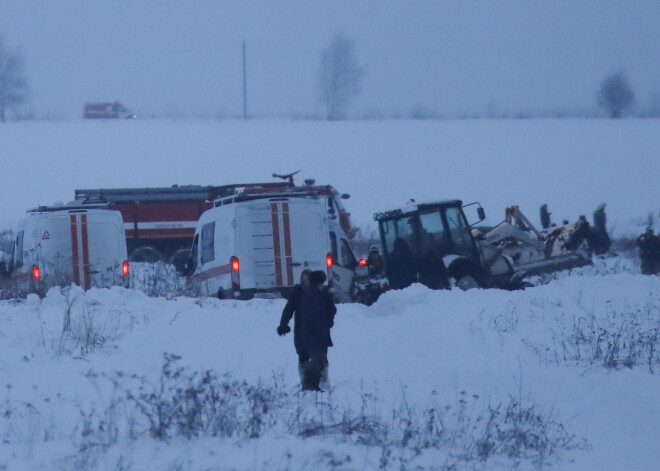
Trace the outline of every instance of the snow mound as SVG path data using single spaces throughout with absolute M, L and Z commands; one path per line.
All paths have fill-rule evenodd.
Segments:
M 340 305 L 332 334 L 335 345 L 329 352 L 331 389 L 324 394 L 299 393 L 297 363 L 290 335 L 280 339 L 275 331 L 285 301 L 257 299 L 245 302 L 206 298 L 150 297 L 139 291 L 119 288 L 83 291 L 75 287 L 50 290 L 45 298 L 0 301 L 0 370 L 4 384 L 0 399 L 0 467 L 11 469 L 212 469 L 219 466 L 234 469 L 354 469 L 451 469 L 534 469 L 591 470 L 610 469 L 650 469 L 659 459 L 656 441 L 660 411 L 657 396 L 660 338 L 660 279 L 631 273 L 587 275 L 559 278 L 523 291 L 475 290 L 432 291 L 420 285 L 384 294 L 374 306 Z

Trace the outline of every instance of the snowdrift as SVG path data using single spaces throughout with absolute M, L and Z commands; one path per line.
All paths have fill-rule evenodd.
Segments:
M 82 291 L 77 287 L 51 290 L 45 298 L 0 302 L 0 373 L 4 382 L 0 398 L 0 469 L 451 469 L 560 469 L 564 470 L 651 469 L 660 459 L 657 446 L 659 406 L 660 290 L 658 278 L 628 273 L 593 275 L 570 276 L 524 291 L 431 291 L 419 285 L 385 293 L 374 306 L 340 305 L 333 331 L 334 348 L 329 351 L 331 390 L 321 394 L 299 392 L 296 358 L 290 336 L 279 338 L 275 331 L 284 302 L 280 300 L 223 301 L 209 298 L 154 298 L 134 290 L 116 289 Z

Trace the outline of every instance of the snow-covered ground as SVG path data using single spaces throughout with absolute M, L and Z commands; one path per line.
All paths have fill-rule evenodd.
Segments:
M 209 298 L 149 297 L 137 289 L 92 290 L 86 293 L 76 288 L 52 289 L 44 299 L 0 301 L 0 469 L 179 470 L 390 469 L 525 469 L 590 470 L 654 469 L 660 461 L 660 375 L 660 277 L 642 276 L 633 257 L 599 258 L 594 266 L 559 276 L 523 291 L 477 290 L 431 291 L 419 285 L 384 294 L 374 306 L 340 304 L 333 333 L 334 347 L 329 352 L 331 388 L 323 394 L 298 392 L 297 362 L 290 336 L 279 338 L 274 331 L 284 304 L 282 300 L 223 301 Z M 169 278 L 168 274 L 145 265 L 134 267 L 133 284 L 147 291 L 153 278 Z
M 283 300 L 225 301 L 177 296 L 181 285 L 170 266 L 133 264 L 131 290 L 52 289 L 44 299 L 0 300 L 0 469 L 173 470 L 533 469 L 582 470 L 654 469 L 660 461 L 660 382 L 660 306 L 659 277 L 641 276 L 635 255 L 597 258 L 593 266 L 534 279 L 536 287 L 514 292 L 492 290 L 430 291 L 421 286 L 386 293 L 374 306 L 339 305 L 330 354 L 331 389 L 321 395 L 300 393 L 292 339 L 275 335 Z M 353 196 L 347 203 L 356 224 L 368 230 L 372 213 L 398 206 L 411 197 L 420 200 L 451 198 L 482 201 L 492 225 L 502 219 L 504 207 L 516 203 L 536 223 L 539 205 L 547 203 L 556 222 L 588 214 L 601 202 L 608 203 L 608 224 L 614 238 L 639 235 L 652 215 L 659 230 L 660 120 L 377 121 L 349 122 L 269 121 L 138 121 L 130 122 L 23 122 L 0 125 L 0 151 L 5 179 L 0 187 L 0 229 L 11 227 L 27 207 L 72 199 L 74 188 L 167 186 L 173 184 L 215 184 L 269 180 L 270 173 L 302 170 L 300 178 L 313 177 Z
M 271 180 L 271 174 L 301 170 L 297 182 L 310 177 L 352 195 L 346 206 L 359 227 L 369 226 L 374 212 L 397 208 L 412 197 L 419 201 L 460 198 L 466 202 L 479 201 L 485 206 L 490 226 L 503 220 L 505 207 L 516 203 L 536 225 L 540 204 L 547 203 L 554 221 L 575 220 L 583 213 L 590 219 L 595 206 L 606 201 L 609 227 L 614 237 L 641 234 L 651 212 L 659 229 L 660 191 L 657 177 L 660 173 L 660 120 L 525 120 L 361 121 L 343 122 L 267 120 L 247 121 L 179 121 L 139 120 L 131 121 L 102 122 L 82 121 L 6 123 L 0 127 L 0 154 L 3 160 L 3 182 L 0 186 L 0 228 L 12 226 L 29 207 L 72 199 L 75 188 L 101 188 L 166 186 L 174 184 L 222 184 Z

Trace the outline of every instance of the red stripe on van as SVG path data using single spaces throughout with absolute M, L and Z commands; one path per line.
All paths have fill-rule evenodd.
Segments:
M 76 220 L 76 215 L 70 215 L 70 222 L 71 244 L 72 254 L 73 276 L 73 281 L 76 285 L 80 286 L 80 273 L 78 243 L 77 225 Z
M 83 262 L 84 282 L 85 286 L 82 289 L 87 290 L 91 288 L 90 260 L 89 247 L 88 236 L 87 215 L 85 214 L 80 215 L 81 221 L 81 227 L 82 247 L 83 255 L 82 253 Z
M 287 286 L 291 286 L 295 284 L 292 265 L 293 261 L 292 258 L 291 235 L 290 227 L 289 208 L 288 203 L 282 203 L 283 225 L 285 252 L 285 258 L 287 277 Z
M 271 203 L 271 210 L 272 228 L 273 236 L 273 245 L 275 266 L 276 286 L 282 286 L 283 282 L 282 277 L 282 267 L 281 246 L 280 239 L 279 220 L 278 203 Z

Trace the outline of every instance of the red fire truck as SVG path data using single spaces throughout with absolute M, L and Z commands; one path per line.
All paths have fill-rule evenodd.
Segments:
M 112 103 L 85 103 L 83 113 L 84 119 L 136 119 L 137 116 L 118 102 Z
M 203 186 L 197 185 L 154 188 L 92 189 L 75 189 L 75 199 L 84 204 L 109 203 L 109 208 L 120 211 L 123 218 L 129 257 L 129 261 L 167 261 L 177 265 L 188 258 L 195 231 L 195 226 L 202 213 L 214 206 L 213 202 L 218 198 L 238 200 L 261 193 L 294 193 L 304 192 L 315 195 L 326 200 L 329 214 L 337 216 L 342 227 L 349 237 L 353 237 L 357 231 L 351 226 L 350 215 L 342 204 L 342 199 L 347 199 L 349 195 L 338 193 L 336 189 L 329 185 L 323 186 L 316 185 L 314 180 L 306 180 L 304 186 L 296 186 L 293 181 L 293 175 L 274 175 L 286 181 L 278 182 L 236 184 L 217 186 Z

